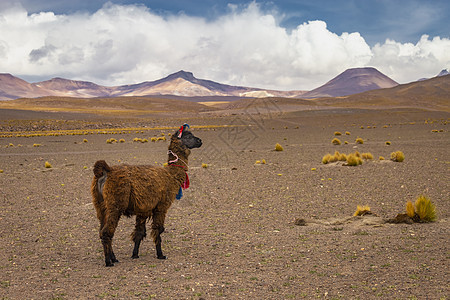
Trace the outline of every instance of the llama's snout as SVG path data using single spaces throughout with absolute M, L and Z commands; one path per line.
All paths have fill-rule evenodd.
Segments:
M 200 138 L 196 137 L 196 147 L 198 148 L 202 146 L 202 140 Z

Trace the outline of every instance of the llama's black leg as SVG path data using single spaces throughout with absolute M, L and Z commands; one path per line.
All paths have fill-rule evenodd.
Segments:
M 160 259 L 166 259 L 167 257 L 163 255 L 161 245 L 162 240 L 161 239 L 161 235 L 164 231 L 164 223 L 166 212 L 168 210 L 158 210 L 158 207 L 154 209 L 152 213 L 153 217 L 152 228 L 152 237 L 153 237 L 156 249 L 157 258 Z
M 140 216 L 136 216 L 136 222 L 135 229 L 132 235 L 132 239 L 135 243 L 132 256 L 133 259 L 139 258 L 139 249 L 141 241 L 146 237 L 146 229 L 145 224 L 147 217 Z
M 161 233 L 164 232 L 164 227 L 158 229 L 158 233 L 155 239 L 155 245 L 157 254 L 157 258 L 160 259 L 167 259 L 167 257 L 163 255 L 161 245 L 162 240 L 161 239 Z
M 105 219 L 105 223 L 103 227 L 100 231 L 100 236 L 104 249 L 105 260 L 105 264 L 107 267 L 114 266 L 114 263 L 118 261 L 115 256 L 112 247 L 112 241 L 116 227 L 120 218 L 120 214 L 116 213 L 109 213 Z

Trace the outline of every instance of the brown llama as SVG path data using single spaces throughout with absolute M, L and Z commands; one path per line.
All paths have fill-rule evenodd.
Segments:
M 168 153 L 168 166 L 160 167 L 144 165 L 126 165 L 110 166 L 103 160 L 97 161 L 94 166 L 94 176 L 91 188 L 94 204 L 100 224 L 100 238 L 103 245 L 106 266 L 113 266 L 117 261 L 112 248 L 112 240 L 121 215 L 129 216 L 136 215 L 136 222 L 134 231 L 131 236 L 135 244 L 131 258 L 139 258 L 139 247 L 141 242 L 146 236 L 146 220 L 152 218 L 151 235 L 154 241 L 158 259 L 166 259 L 162 252 L 161 245 L 161 235 L 164 231 L 164 223 L 167 211 L 175 199 L 181 197 L 181 188 L 187 188 L 189 183 L 187 173 L 190 149 L 200 147 L 202 143 L 201 139 L 195 136 L 187 129 L 188 125 L 184 124 L 171 138 Z

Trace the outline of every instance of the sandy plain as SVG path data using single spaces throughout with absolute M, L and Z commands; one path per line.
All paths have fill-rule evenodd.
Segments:
M 329 108 L 316 110 L 286 111 L 264 107 L 257 111 L 241 110 L 227 115 L 210 113 L 132 118 L 78 114 L 1 110 L 0 179 L 0 299 L 357 299 L 449 299 L 450 172 L 448 112 L 406 108 L 374 109 Z M 162 165 L 167 159 L 167 141 L 140 143 L 132 140 L 167 135 L 186 121 L 194 134 L 203 139 L 203 148 L 192 150 L 189 172 L 191 186 L 169 211 L 163 236 L 163 250 L 168 260 L 157 260 L 151 239 L 142 242 L 140 259 L 131 259 L 132 244 L 129 237 L 134 225 L 134 218 L 121 218 L 113 243 L 119 262 L 112 269 L 104 266 L 102 248 L 98 235 L 98 224 L 89 191 L 94 161 L 102 158 L 111 164 L 125 163 Z M 427 195 L 437 207 L 437 222 L 421 224 L 386 224 L 372 221 L 370 217 L 350 218 L 358 205 L 368 205 L 379 218 L 390 218 L 405 211 L 405 201 L 416 199 L 421 194 Z M 349 154 L 354 151 L 373 153 L 374 159 L 356 167 L 321 163 L 322 155 L 336 151 Z M 389 160 L 390 153 L 398 150 L 405 154 L 405 162 L 396 163 Z M 304 226 L 294 225 L 297 218 L 317 220 Z M 331 143 L 337 130 L 343 145 L 336 146 Z M 124 143 L 105 143 L 109 138 L 124 139 Z M 274 151 L 275 143 L 280 143 L 285 151 Z M 362 137 L 364 144 L 355 144 L 356 137 Z M 52 168 L 44 168 L 45 161 L 51 162 Z

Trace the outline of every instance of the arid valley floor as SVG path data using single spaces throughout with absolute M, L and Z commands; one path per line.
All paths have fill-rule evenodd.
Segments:
M 225 115 L 206 113 L 126 119 L 122 117 L 0 110 L 0 259 L 0 299 L 345 299 L 449 299 L 450 217 L 450 154 L 449 112 L 411 108 L 369 109 L 325 108 L 320 110 L 282 111 L 277 109 L 257 112 L 243 111 Z M 142 243 L 140 259 L 131 259 L 132 245 L 130 234 L 134 227 L 134 218 L 122 217 L 113 240 L 115 252 L 120 262 L 110 269 L 104 266 L 103 250 L 98 234 L 98 225 L 90 194 L 92 167 L 96 160 L 105 159 L 110 165 L 123 163 L 163 165 L 167 160 L 167 141 L 151 141 L 151 137 L 167 136 L 185 122 L 191 126 L 192 132 L 204 141 L 201 149 L 193 149 L 189 163 L 190 186 L 181 200 L 175 202 L 167 215 L 162 248 L 168 260 L 158 260 L 150 237 Z M 405 212 L 405 204 L 424 194 L 436 205 L 437 221 L 432 223 L 388 224 L 379 221 Z M 323 155 L 337 151 L 348 154 L 355 151 L 372 153 L 375 158 L 355 167 L 321 163 Z M 378 218 L 369 216 L 350 218 L 358 205 L 368 205 Z M 398 150 L 405 154 L 404 163 L 389 161 L 390 153 Z M 310 220 L 305 226 L 297 226 L 294 221 L 299 218 Z M 336 137 L 342 141 L 342 145 L 332 145 L 331 140 Z M 148 143 L 132 142 L 134 138 L 148 139 Z M 276 143 L 281 144 L 285 151 L 274 151 Z M 363 144 L 354 143 L 358 136 L 364 140 Z M 44 168 L 47 160 L 53 168 Z M 113 137 L 117 142 L 107 143 Z

